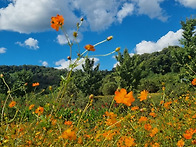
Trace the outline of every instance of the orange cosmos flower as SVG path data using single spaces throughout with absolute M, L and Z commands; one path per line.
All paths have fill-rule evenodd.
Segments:
M 67 125 L 72 125 L 72 121 L 65 121 L 64 124 Z
M 167 109 L 169 109 L 170 104 L 172 104 L 172 101 L 171 101 L 164 103 L 164 107 Z
M 126 89 L 123 88 L 119 91 L 115 91 L 115 95 L 114 99 L 116 102 L 117 103 L 123 103 L 128 106 L 131 106 L 132 102 L 136 101 L 135 100 L 133 96 L 133 92 L 132 91 L 127 94 L 127 93 Z
M 140 97 L 138 97 L 140 100 L 141 101 L 148 99 L 147 98 L 148 91 L 144 90 L 142 91 L 141 92 Z
M 150 134 L 151 138 L 152 137 L 156 136 L 154 135 L 158 133 L 158 128 L 154 128 L 154 130 L 153 128 Z
M 184 143 L 183 139 L 179 140 L 177 143 L 177 147 L 183 147 L 185 143 Z
M 145 124 L 144 127 L 145 130 L 150 131 L 152 128 L 151 124 Z
M 137 110 L 140 108 L 137 106 L 135 106 L 131 108 L 132 111 Z
M 125 145 L 129 147 L 137 145 L 136 144 L 134 141 L 135 139 L 131 137 L 126 137 L 125 140 Z
M 35 82 L 37 83 L 33 83 L 32 86 L 33 87 L 39 86 L 39 82 Z
M 191 83 L 192 83 L 193 86 L 196 86 L 196 78 L 194 78 Z
M 88 46 L 87 44 L 84 48 L 89 51 L 95 51 L 95 49 L 93 45 L 88 44 Z
M 150 112 L 149 115 L 155 117 L 157 116 L 156 113 L 152 112 Z
M 15 100 L 14 102 L 13 100 L 9 105 L 10 108 L 14 107 L 16 104 Z
M 158 147 L 161 146 L 157 143 L 155 143 L 151 146 L 154 147 Z
M 74 130 L 73 132 L 71 128 L 70 128 L 66 130 L 62 133 L 62 138 L 72 140 L 76 140 L 76 134 Z
M 59 27 L 61 27 L 61 29 L 64 24 L 64 19 L 62 15 L 57 14 L 57 16 L 55 17 L 51 17 L 51 27 L 57 31 L 59 30 Z
M 35 105 L 33 104 L 29 106 L 29 110 L 33 109 Z
M 194 131 L 191 127 L 188 131 L 187 129 L 184 134 L 183 133 L 184 138 L 188 139 L 192 139 L 192 136 L 195 132 L 196 134 L 196 128 Z
M 143 116 L 141 116 L 139 120 L 139 123 L 143 122 L 148 120 L 148 118 Z
M 40 106 L 35 110 L 35 114 L 36 112 L 39 116 L 40 115 L 43 113 L 44 109 L 44 108 Z

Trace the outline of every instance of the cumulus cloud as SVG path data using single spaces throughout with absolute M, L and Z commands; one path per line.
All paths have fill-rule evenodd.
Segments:
M 18 32 L 23 33 L 27 33 L 45 31 L 45 30 L 50 28 L 50 20 L 51 16 L 55 16 L 58 13 L 62 14 L 67 18 L 71 18 L 72 21 L 68 21 L 66 22 L 66 26 L 72 26 L 74 21 L 76 24 L 76 18 L 77 18 L 70 9 L 68 1 L 62 0 L 57 0 L 59 1 L 53 0 L 12 0 L 12 1 L 7 7 L 3 8 L 0 9 L 0 30 L 9 30 Z
M 97 0 L 99 1 L 91 0 L 71 0 L 67 1 L 63 0 L 28 0 L 11 0 L 8 6 L 0 9 L 0 30 L 7 30 L 14 31 L 22 33 L 26 33 L 46 31 L 46 30 L 51 29 L 50 22 L 51 16 L 56 16 L 57 13 L 64 16 L 65 22 L 65 26 L 67 30 L 72 29 L 82 16 L 85 18 L 83 27 L 87 27 L 89 26 L 92 31 L 101 31 L 107 29 L 112 23 L 119 22 L 121 23 L 125 17 L 139 13 L 140 14 L 148 15 L 151 18 L 157 18 L 163 21 L 167 19 L 167 17 L 163 15 L 165 13 L 160 6 L 160 4 L 163 0 L 120 0 Z
M 182 4 L 183 6 L 188 7 L 195 9 L 196 9 L 196 0 L 175 0 L 178 2 Z
M 1 47 L 0 50 L 0 54 L 6 53 L 6 51 L 7 49 L 3 47 Z
M 133 14 L 134 6 L 132 3 L 124 3 L 121 10 L 119 12 L 118 10 L 117 17 L 118 21 L 121 23 L 124 18 L 129 15 L 132 15 Z
M 62 59 L 58 61 L 54 64 L 58 67 L 56 67 L 54 68 L 61 69 L 66 69 L 64 68 L 69 69 L 70 61 L 68 60 Z M 79 69 L 82 69 L 82 65 L 85 61 L 83 57 L 82 60 L 81 58 L 78 62 L 79 65 L 73 70 Z M 99 60 L 98 58 L 94 58 L 94 65 L 96 66 L 98 64 Z M 77 59 L 72 59 L 74 60 L 71 60 L 72 65 L 76 60 Z M 91 57 L 90 59 L 92 59 Z
M 150 53 L 158 51 L 160 51 L 164 48 L 169 46 L 180 45 L 179 41 L 182 37 L 182 34 L 183 30 L 181 29 L 176 32 L 170 31 L 164 36 L 160 38 L 157 42 L 147 41 L 143 41 L 136 45 L 136 46 L 135 50 L 137 54 Z
M 49 65 L 48 62 L 44 61 L 42 61 L 42 65 L 44 66 L 48 66 Z
M 37 50 L 39 48 L 38 44 L 38 40 L 32 38 L 28 38 L 28 39 L 23 42 L 25 43 L 17 42 L 15 43 L 17 44 L 24 47 L 29 47 L 31 49 Z
M 147 15 L 152 19 L 156 18 L 162 21 L 166 21 L 168 18 L 168 17 L 165 13 L 164 15 L 164 10 L 160 7 L 160 3 L 164 2 L 164 0 L 133 0 L 136 4 L 138 8 L 138 10 L 137 10 L 139 14 L 142 14 Z

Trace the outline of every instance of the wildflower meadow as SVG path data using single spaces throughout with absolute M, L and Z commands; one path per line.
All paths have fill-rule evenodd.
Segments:
M 153 92 L 156 87 L 151 88 L 154 81 L 150 82 L 151 78 L 146 79 L 144 78 L 138 89 L 134 89 L 134 81 L 137 85 L 137 79 L 132 80 L 133 87 L 125 85 L 131 78 L 122 80 L 122 79 L 117 80 L 115 89 L 113 94 L 101 96 L 94 93 L 87 94 L 84 99 L 77 101 L 71 83 L 74 79 L 72 77 L 75 68 L 80 65 L 85 63 L 85 61 L 88 57 L 105 56 L 114 55 L 118 54 L 117 59 L 123 66 L 126 61 L 120 60 L 120 47 L 116 47 L 112 52 L 101 55 L 91 55 L 92 52 L 96 54 L 96 46 L 112 41 L 113 36 L 109 36 L 94 45 L 88 43 L 83 49 L 78 48 L 77 60 L 73 60 L 72 50 L 74 44 L 78 44 L 77 40 L 78 32 L 85 19 L 81 18 L 79 23 L 76 24 L 76 31 L 72 33 L 75 40 L 71 41 L 64 27 L 64 19 L 62 15 L 57 15 L 51 18 L 51 27 L 57 31 L 62 31 L 67 39 L 70 54 L 67 58 L 70 62 L 68 72 L 61 76 L 60 86 L 54 88 L 49 85 L 47 89 L 48 93 L 43 95 L 44 91 L 37 88 L 42 84 L 37 82 L 31 84 L 25 83 L 16 88 L 23 92 L 22 96 L 13 94 L 16 90 L 11 87 L 7 81 L 4 73 L 0 73 L 0 79 L 6 88 L 7 94 L 1 96 L 0 111 L 0 146 L 9 147 L 19 146 L 20 147 L 34 146 L 47 147 L 78 147 L 83 146 L 88 147 L 100 147 L 104 146 L 117 147 L 190 147 L 196 146 L 196 71 L 193 70 L 196 68 L 195 60 L 193 60 L 195 52 L 187 55 L 187 60 L 191 60 L 191 64 L 187 64 L 184 70 L 188 78 L 186 82 L 181 81 L 182 88 L 169 85 L 171 79 L 160 84 L 159 91 Z M 27 86 L 30 86 L 33 90 L 30 92 L 25 91 Z M 122 74 L 130 74 L 126 70 Z M 185 63 L 179 61 L 179 64 L 185 65 Z M 179 53 L 176 58 L 182 57 Z M 124 69 L 119 66 L 120 72 Z M 80 98 L 83 94 L 78 94 Z

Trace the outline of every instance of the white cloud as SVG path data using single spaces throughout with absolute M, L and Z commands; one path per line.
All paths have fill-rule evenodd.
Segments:
M 7 49 L 3 47 L 1 47 L 0 50 L 0 54 L 6 53 L 6 51 Z
M 54 68 L 61 69 L 66 69 L 64 68 L 69 69 L 70 61 L 70 60 L 60 59 L 62 60 L 57 61 L 55 64 L 57 67 Z M 78 69 L 82 69 L 82 63 L 83 65 L 85 61 L 83 57 L 82 59 L 81 59 L 77 62 L 78 66 L 75 68 L 74 69 L 74 70 Z M 99 60 L 98 58 L 94 58 L 94 65 L 96 66 L 98 64 Z M 71 64 L 73 64 L 76 60 L 77 59 L 72 59 L 74 60 L 71 60 Z M 91 57 L 90 59 L 92 59 Z
M 170 31 L 164 36 L 160 38 L 157 42 L 147 41 L 143 41 L 136 45 L 136 46 L 135 50 L 137 54 L 150 53 L 158 51 L 160 51 L 164 48 L 169 46 L 180 45 L 179 40 L 180 39 L 182 38 L 182 34 L 183 30 L 181 29 L 176 32 Z
M 186 7 L 190 7 L 191 8 L 196 9 L 196 0 L 175 0 L 180 3 Z
M 61 0 L 11 0 L 7 7 L 0 9 L 0 30 L 7 30 L 14 31 L 22 33 L 26 33 L 46 31 L 46 30 L 51 29 L 50 24 L 51 16 L 56 16 L 57 13 L 64 16 L 65 22 L 65 26 L 67 30 L 73 29 L 78 21 L 79 21 L 80 17 L 84 17 L 84 23 L 83 27 L 89 26 L 92 31 L 101 31 L 107 29 L 112 23 L 119 22 L 121 23 L 125 17 L 135 14 L 142 14 L 147 15 L 151 18 L 157 18 L 162 21 L 166 21 L 168 17 L 164 15 L 164 10 L 159 6 L 165 0 L 106 0 Z
M 44 66 L 48 66 L 49 65 L 48 62 L 44 61 L 42 61 L 42 65 Z
M 58 13 L 63 14 L 66 19 L 70 21 L 67 21 L 66 22 L 66 26 L 69 27 L 76 23 L 76 17 L 71 10 L 69 6 L 69 2 L 64 0 L 57 0 L 59 1 L 53 0 L 12 0 L 12 4 L 11 2 L 6 8 L 1 8 L 0 11 L 0 30 L 9 30 L 18 32 L 23 33 L 27 33 L 45 31 L 45 30 L 50 28 L 50 22 L 51 16 L 55 16 Z M 70 19 L 67 19 L 71 17 L 71 22 Z
M 71 30 L 68 32 L 69 39 L 73 42 L 77 41 L 78 43 L 83 39 L 83 35 L 79 32 L 78 31 L 78 36 L 75 41 L 75 38 L 73 36 L 73 32 L 75 31 Z M 65 36 L 66 35 L 58 35 L 57 38 L 57 42 L 62 45 L 69 43 L 68 42 Z
M 138 12 L 139 14 L 143 14 L 147 15 L 152 19 L 157 18 L 162 21 L 166 21 L 168 18 L 169 17 L 164 15 L 164 10 L 160 7 L 160 3 L 165 1 L 163 0 L 134 0 L 132 1 L 136 2 L 136 4 L 138 7 Z
M 121 23 L 124 18 L 129 15 L 132 15 L 133 14 L 134 6 L 133 4 L 129 3 L 124 3 L 121 10 L 119 12 L 118 10 L 117 17 L 118 21 Z
M 28 39 L 23 42 L 25 43 L 17 42 L 15 43 L 17 44 L 24 47 L 29 47 L 30 49 L 34 49 L 35 50 L 39 48 L 38 44 L 38 40 L 32 38 L 28 38 Z

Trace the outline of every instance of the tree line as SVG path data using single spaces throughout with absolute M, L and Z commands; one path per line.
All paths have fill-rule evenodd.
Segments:
M 83 70 L 77 70 L 73 72 L 71 81 L 68 87 L 68 94 L 83 95 L 95 94 L 93 95 L 109 95 L 114 94 L 114 91 L 118 88 L 125 88 L 128 90 L 138 90 L 138 91 L 146 89 L 150 92 L 159 92 L 163 86 L 167 86 L 168 91 L 166 92 L 171 93 L 176 90 L 179 94 L 184 91 L 191 87 L 191 85 L 186 88 L 183 87 L 184 83 L 188 83 L 195 77 L 196 73 L 196 34 L 195 30 L 196 24 L 196 19 L 190 18 L 189 20 L 187 17 L 186 21 L 181 21 L 183 32 L 183 37 L 180 41 L 182 46 L 169 46 L 161 51 L 152 53 L 151 54 L 147 53 L 141 55 L 135 54 L 131 56 L 126 48 L 121 54 L 120 51 L 116 57 L 117 62 L 118 62 L 117 66 L 110 71 L 104 70 L 100 70 L 98 65 L 94 68 L 94 60 L 87 58 L 82 66 Z M 0 66 L 0 71 L 4 76 L 8 84 L 14 91 L 16 95 L 24 95 L 24 89 L 20 89 L 19 87 L 25 87 L 22 85 L 26 84 L 25 91 L 29 92 L 33 91 L 32 83 L 39 82 L 40 86 L 37 87 L 37 90 L 45 89 L 45 93 L 48 93 L 48 87 L 51 86 L 54 88 L 58 88 L 61 80 L 61 75 L 66 76 L 67 71 L 66 69 L 60 70 L 52 68 L 41 66 L 25 65 L 20 66 Z M 1 79 L 0 81 L 0 93 L 7 94 L 7 88 Z M 182 89 L 181 91 L 178 89 Z

